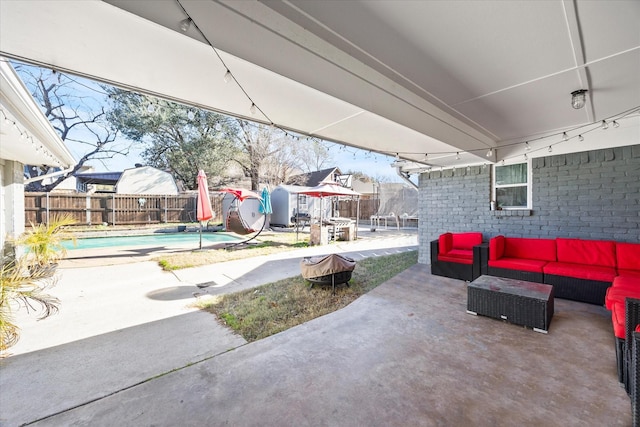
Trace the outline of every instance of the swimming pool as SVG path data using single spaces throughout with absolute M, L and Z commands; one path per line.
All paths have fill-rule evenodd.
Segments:
M 199 233 L 158 233 L 150 235 L 114 236 L 108 237 L 77 238 L 75 246 L 72 241 L 64 241 L 63 246 L 68 250 L 108 248 L 124 247 L 129 246 L 183 246 L 193 244 L 195 248 L 199 247 L 200 236 Z M 223 233 L 202 233 L 202 240 L 203 246 L 213 244 L 225 242 L 234 242 L 240 240 L 239 238 L 229 234 Z

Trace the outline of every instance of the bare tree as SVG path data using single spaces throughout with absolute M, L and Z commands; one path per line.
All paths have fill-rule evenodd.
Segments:
M 292 138 L 279 129 L 269 126 L 251 123 L 244 120 L 238 119 L 239 131 L 236 138 L 240 153 L 233 159 L 240 165 L 246 177 L 251 178 L 251 190 L 258 190 L 261 180 L 272 185 L 276 185 L 286 180 L 297 166 L 296 147 Z
M 28 191 L 40 191 L 49 192 L 69 176 L 74 174 L 90 160 L 102 160 L 111 159 L 117 155 L 128 155 L 130 144 L 117 144 L 118 131 L 110 126 L 106 119 L 106 112 L 104 106 L 106 102 L 106 95 L 98 85 L 84 83 L 79 79 L 53 70 L 21 64 L 15 67 L 18 73 L 36 101 L 41 105 L 43 112 L 61 138 L 68 145 L 72 143 L 79 147 L 85 147 L 84 153 L 71 170 L 54 178 L 48 184 L 38 181 L 30 183 L 24 188 Z M 25 176 L 29 178 L 44 175 L 55 171 L 51 166 L 29 165 L 25 169 Z
M 297 153 L 298 162 L 301 168 L 305 172 L 315 172 L 332 166 L 333 159 L 326 142 L 315 138 L 301 140 L 298 142 Z

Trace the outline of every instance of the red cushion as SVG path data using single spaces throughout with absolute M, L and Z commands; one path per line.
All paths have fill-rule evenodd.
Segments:
M 616 244 L 612 241 L 603 241 L 574 239 L 556 238 L 557 248 L 557 258 L 559 262 L 597 266 L 616 267 L 616 254 L 615 250 Z
M 515 258 L 509 258 L 505 257 L 498 260 L 489 260 L 487 264 L 491 267 L 525 271 L 542 273 L 544 265 L 546 265 L 547 261 L 538 260 L 534 260 Z
M 489 260 L 496 260 L 502 258 L 504 254 L 505 237 L 501 235 L 491 238 L 489 244 Z
M 622 339 L 626 339 L 625 324 L 625 303 L 615 302 L 612 306 L 611 310 L 612 314 L 612 322 L 615 336 Z
M 445 233 L 439 236 L 439 254 L 445 254 L 449 252 L 452 248 L 453 246 L 453 238 L 452 233 Z
M 624 303 L 627 297 L 636 298 L 640 298 L 640 286 L 636 287 L 638 288 L 632 289 L 621 287 L 608 287 L 605 297 L 605 305 L 607 309 L 611 310 L 614 303 L 619 302 Z
M 448 255 L 440 255 L 439 253 L 438 257 L 438 261 L 449 262 L 453 262 L 461 264 L 473 264 L 473 260 L 471 259 L 464 258 L 454 257 Z
M 504 256 L 506 257 L 548 261 L 556 261 L 556 243 L 554 239 L 517 238 L 507 237 L 505 240 Z
M 612 283 L 612 286 L 617 287 L 633 289 L 637 288 L 640 289 L 640 277 L 627 276 L 623 276 L 619 275 L 619 276 L 615 277 Z
M 617 265 L 618 269 L 630 270 L 634 270 L 640 272 L 640 244 L 628 243 L 616 243 L 616 251 Z
M 473 260 L 473 252 L 472 250 L 468 250 L 458 249 L 454 248 L 444 255 L 450 257 Z
M 595 265 L 566 263 L 562 262 L 550 262 L 544 266 L 543 270 L 544 274 L 548 274 L 590 280 L 606 282 L 613 282 L 613 281 L 617 274 L 615 268 Z
M 632 270 L 618 269 L 618 276 L 621 277 L 626 277 L 631 278 L 640 279 L 640 271 L 636 270 Z
M 472 250 L 474 246 L 478 245 L 482 243 L 482 234 L 478 232 L 468 232 L 464 233 L 453 233 L 452 237 L 453 241 L 453 249 L 461 249 Z

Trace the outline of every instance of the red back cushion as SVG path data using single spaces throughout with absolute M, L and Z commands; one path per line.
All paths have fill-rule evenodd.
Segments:
M 551 239 L 521 238 L 515 238 L 509 237 L 505 239 L 504 257 L 508 257 L 547 261 L 556 261 L 556 244 L 555 240 Z
M 617 266 L 619 269 L 634 270 L 640 270 L 640 244 L 628 243 L 616 243 L 616 248 Z
M 611 267 L 616 267 L 616 259 L 615 242 L 611 241 L 605 241 L 558 238 L 556 238 L 558 261 L 562 262 L 591 265 Z
M 469 232 L 465 233 L 453 233 L 453 248 L 460 249 L 472 250 L 474 246 L 478 245 L 482 243 L 482 233 L 478 232 Z
M 452 249 L 453 245 L 453 240 L 452 233 L 445 233 L 439 236 L 439 254 L 443 254 L 443 255 L 447 253 Z
M 504 253 L 505 237 L 501 235 L 495 237 L 490 239 L 489 246 L 489 260 L 497 260 L 503 257 Z

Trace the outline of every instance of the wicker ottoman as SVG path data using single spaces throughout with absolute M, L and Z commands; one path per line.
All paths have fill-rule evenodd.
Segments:
M 484 275 L 468 284 L 468 297 L 467 312 L 474 315 L 478 314 L 507 321 L 511 323 L 533 328 L 535 332 L 547 333 L 554 311 L 554 299 L 553 286 L 537 283 L 505 278 Z

